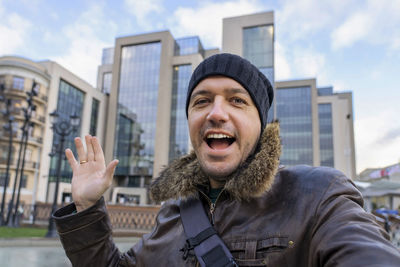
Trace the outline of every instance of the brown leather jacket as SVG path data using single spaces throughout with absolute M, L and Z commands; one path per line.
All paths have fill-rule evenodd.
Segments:
M 207 183 L 193 154 L 171 164 L 152 185 L 151 192 L 154 200 L 170 199 L 163 204 L 158 215 L 155 229 L 127 252 L 120 253 L 113 242 L 111 235 L 111 228 L 103 198 L 87 210 L 74 214 L 75 208 L 74 204 L 62 208 L 54 214 L 61 240 L 68 257 L 75 266 L 196 266 L 196 258 L 192 254 L 184 261 L 182 249 L 186 239 L 180 218 L 178 198 L 184 200 L 188 197 L 200 197 L 218 233 L 230 250 L 240 266 L 400 266 L 400 252 L 387 241 L 388 236 L 375 221 L 374 217 L 362 209 L 363 201 L 361 195 L 352 182 L 340 172 L 329 168 L 315 168 L 304 166 L 280 169 L 276 174 L 279 139 L 274 139 L 277 133 L 275 128 L 264 134 L 258 152 L 233 175 L 218 198 L 211 214 L 210 202 L 207 196 Z

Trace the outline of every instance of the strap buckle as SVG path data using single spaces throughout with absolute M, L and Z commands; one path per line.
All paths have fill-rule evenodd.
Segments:
M 180 249 L 181 252 L 183 252 L 183 257 L 182 255 L 183 260 L 186 260 L 188 258 L 189 252 L 189 251 L 194 249 L 194 246 L 190 243 L 188 239 L 187 239 L 183 248 Z

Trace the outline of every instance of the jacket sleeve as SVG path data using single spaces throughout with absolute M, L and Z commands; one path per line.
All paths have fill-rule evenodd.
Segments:
M 73 266 L 94 266 L 98 267 L 105 266 L 136 266 L 135 252 L 135 248 L 139 246 L 143 242 L 139 242 L 126 253 L 120 253 L 114 242 L 111 235 L 112 231 L 111 224 L 108 216 L 103 197 L 95 205 L 83 211 L 76 213 L 76 208 L 73 203 L 58 210 L 53 215 L 53 219 L 55 220 L 60 239 L 65 251 Z
M 387 233 L 376 223 L 374 216 L 368 213 L 363 210 L 363 200 L 360 193 L 348 178 L 343 176 L 333 178 L 327 189 L 323 195 L 314 215 L 314 225 L 312 229 L 312 237 L 310 249 L 310 262 L 307 266 L 383 266 L 387 267 L 394 266 L 400 266 L 400 252 L 388 241 L 389 237 Z

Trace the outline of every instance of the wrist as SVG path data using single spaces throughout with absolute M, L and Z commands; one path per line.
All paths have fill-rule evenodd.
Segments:
M 97 202 L 83 201 L 75 201 L 75 204 L 77 212 L 80 212 L 86 209 L 87 209 L 95 204 Z

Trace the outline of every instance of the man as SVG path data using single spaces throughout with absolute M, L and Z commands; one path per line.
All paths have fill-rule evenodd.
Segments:
M 179 202 L 192 198 L 200 198 L 212 224 L 240 266 L 400 266 L 400 253 L 387 240 L 388 236 L 377 224 L 372 216 L 362 209 L 362 197 L 352 182 L 341 173 L 333 169 L 303 166 L 278 169 L 280 150 L 279 127 L 276 122 L 266 126 L 267 114 L 273 99 L 273 90 L 268 80 L 256 67 L 241 57 L 229 54 L 217 54 L 203 61 L 194 71 L 189 85 L 186 105 L 190 136 L 194 152 L 177 160 L 164 170 L 151 186 L 151 197 L 157 202 L 166 201 L 158 213 L 156 228 L 126 253 L 121 254 L 112 241 L 110 224 L 102 195 L 111 183 L 117 160 L 112 161 L 106 168 L 101 147 L 96 137 L 86 136 L 87 154 L 83 148 L 82 140 L 75 138 L 79 164 L 70 150 L 65 151 L 73 171 L 72 190 L 74 203 L 59 210 L 54 214 L 61 240 L 67 254 L 74 266 L 196 266 L 197 261 L 194 254 L 183 255 L 186 238 L 180 214 Z

